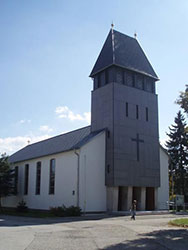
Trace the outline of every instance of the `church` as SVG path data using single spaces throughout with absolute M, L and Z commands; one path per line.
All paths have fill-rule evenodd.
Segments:
M 3 199 L 3 205 L 9 207 L 16 207 L 19 201 L 24 200 L 29 208 L 47 210 L 51 207 L 62 206 L 79 206 L 85 212 L 125 211 L 129 210 L 133 200 L 137 200 L 137 210 L 154 210 L 167 209 L 167 203 L 169 195 L 168 176 L 168 155 L 159 143 L 158 118 L 158 97 L 156 93 L 156 83 L 159 79 L 147 58 L 136 38 L 130 37 L 117 31 L 112 26 L 96 62 L 90 74 L 93 84 L 93 89 L 91 95 L 91 125 L 29 145 L 10 156 L 10 161 L 16 172 L 15 185 L 16 195 Z

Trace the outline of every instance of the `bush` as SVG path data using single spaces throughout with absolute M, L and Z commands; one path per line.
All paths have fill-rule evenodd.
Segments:
M 50 212 L 54 215 L 60 217 L 66 217 L 79 216 L 81 215 L 81 211 L 80 207 L 74 206 L 67 207 L 63 205 L 60 207 L 61 206 L 57 207 L 52 207 L 50 208 Z
M 28 207 L 26 206 L 26 202 L 23 200 L 22 200 L 18 203 L 17 207 L 16 211 L 17 209 L 17 212 L 28 212 Z

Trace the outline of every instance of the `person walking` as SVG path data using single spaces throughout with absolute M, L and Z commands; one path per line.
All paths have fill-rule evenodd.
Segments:
M 135 200 L 134 199 L 131 207 L 131 220 L 135 220 L 136 212 L 136 207 L 137 201 Z

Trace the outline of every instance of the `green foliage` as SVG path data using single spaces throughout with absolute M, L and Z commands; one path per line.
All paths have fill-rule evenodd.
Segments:
M 80 216 L 81 214 L 81 209 L 79 207 L 75 206 L 65 207 L 67 206 L 61 205 L 63 206 L 56 207 L 52 207 L 50 208 L 50 212 L 54 215 L 60 217 L 65 217 Z
M 1 208 L 1 198 L 4 197 L 8 196 L 12 194 L 14 194 L 14 181 L 13 183 L 14 177 L 14 170 L 10 168 L 10 165 L 8 161 L 8 156 L 4 155 L 1 155 L 0 160 L 0 210 Z
M 20 213 L 24 212 L 28 212 L 28 207 L 26 206 L 26 202 L 23 200 L 21 200 L 18 204 L 17 208 L 16 209 L 17 212 L 22 212 Z
M 167 134 L 169 138 L 170 139 L 166 142 L 166 146 L 170 157 L 169 167 L 170 179 L 170 195 L 174 194 L 181 194 L 187 196 L 188 196 L 188 181 L 187 183 L 188 173 L 188 133 L 186 129 L 186 124 L 184 116 L 181 113 L 181 111 L 179 111 L 176 118 L 175 119 L 175 124 L 170 127 L 169 126 L 170 133 Z
M 188 113 L 188 85 L 186 85 L 186 88 L 184 92 L 180 92 L 179 99 L 176 100 L 176 103 L 180 105 L 180 106 L 184 111 L 187 115 Z

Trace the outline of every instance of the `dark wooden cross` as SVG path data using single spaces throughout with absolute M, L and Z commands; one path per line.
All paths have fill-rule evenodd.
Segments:
M 136 138 L 132 138 L 132 141 L 136 142 L 137 150 L 137 161 L 139 161 L 139 155 L 140 157 L 139 150 L 139 143 L 144 143 L 144 140 L 139 139 L 139 134 L 137 134 Z

